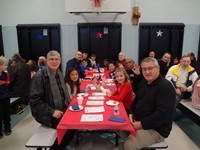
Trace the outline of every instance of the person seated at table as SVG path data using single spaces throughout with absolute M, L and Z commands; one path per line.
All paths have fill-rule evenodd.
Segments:
M 132 88 L 134 93 L 136 93 L 138 86 L 143 77 L 141 73 L 140 74 L 140 69 L 139 65 L 136 64 L 132 58 L 126 58 L 125 67 L 126 70 L 129 76 L 131 84 L 132 84 Z
M 156 59 L 148 57 L 143 60 L 141 64 L 141 68 L 144 78 L 140 83 L 137 91 L 136 96 L 131 106 L 130 111 L 129 118 L 130 122 L 136 131 L 136 137 L 130 134 L 124 141 L 124 150 L 139 150 L 143 148 L 143 147 L 147 147 L 155 143 L 159 143 L 169 136 L 172 126 L 173 119 L 175 108 L 175 103 L 176 95 L 173 87 L 171 83 L 163 77 L 160 73 L 160 68 L 158 63 Z
M 64 78 L 67 89 L 68 94 L 70 98 L 70 101 L 74 96 L 75 94 L 80 92 L 80 82 L 78 70 L 75 68 L 70 68 L 66 75 L 65 74 L 65 78 Z
M 109 76 L 111 79 L 115 79 L 115 71 L 116 69 L 115 62 L 113 62 L 111 61 L 108 65 L 109 72 Z
M 92 68 L 96 68 L 97 64 L 96 63 L 96 54 L 91 54 L 90 63 L 91 61 L 91 66 Z
M 103 68 L 108 70 L 108 67 L 109 61 L 106 57 L 104 60 L 103 58 Z
M 125 108 L 127 113 L 128 113 L 132 102 L 134 98 L 134 96 L 131 83 L 130 82 L 129 77 L 125 69 L 121 67 L 119 68 L 117 68 L 115 72 L 115 76 L 118 83 L 118 87 L 116 91 L 112 93 L 113 92 L 108 92 L 107 95 L 110 99 L 115 100 L 121 102 L 123 102 Z
M 85 59 L 84 58 L 81 62 L 81 64 L 79 68 L 81 69 L 79 69 L 80 71 L 80 78 L 84 78 L 87 72 L 86 70 L 90 71 L 89 70 L 91 69 L 87 66 L 87 60 Z
M 88 57 L 88 53 L 87 52 L 83 52 L 83 56 L 82 54 L 83 58 L 81 58 L 87 60 L 87 66 L 90 67 L 91 67 L 91 62 L 89 58 Z
M 118 55 L 118 60 L 116 62 L 116 66 L 119 67 L 124 67 L 125 66 L 125 62 L 126 58 L 125 57 L 125 53 L 124 52 L 120 52 Z
M 61 61 L 60 54 L 56 51 L 49 51 L 47 55 L 47 64 L 45 68 L 38 72 L 33 76 L 30 88 L 30 96 L 29 94 L 31 110 L 32 114 L 36 121 L 43 125 L 56 129 L 57 126 L 61 119 L 69 104 L 70 100 L 69 96 L 67 92 L 65 83 L 61 72 L 59 68 Z M 60 145 L 58 145 L 57 140 L 55 141 L 51 150 L 61 150 L 65 149 L 65 148 L 73 138 L 75 134 L 76 130 L 68 130 L 66 134 L 64 136 L 62 141 Z

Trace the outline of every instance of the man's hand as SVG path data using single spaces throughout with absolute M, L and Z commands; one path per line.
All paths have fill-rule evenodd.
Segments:
M 132 69 L 135 74 L 138 75 L 140 74 L 140 66 L 136 64 L 135 64 L 133 69 Z
M 53 114 L 53 117 L 59 119 L 61 116 L 62 118 L 63 112 L 59 110 L 55 110 Z
M 181 85 L 180 88 L 181 92 L 186 92 L 187 91 L 187 87 L 185 85 Z
M 181 90 L 179 88 L 175 90 L 177 95 L 179 95 L 180 97 L 181 93 Z
M 139 130 L 143 128 L 142 127 L 141 121 L 136 121 L 132 123 L 133 126 L 135 130 Z

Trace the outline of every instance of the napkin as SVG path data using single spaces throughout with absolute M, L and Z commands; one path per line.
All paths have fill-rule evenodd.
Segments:
M 110 116 L 108 120 L 122 123 L 125 121 L 125 118 L 118 117 L 114 116 Z
M 75 110 L 79 110 L 80 109 L 78 104 L 72 104 L 72 109 Z
M 86 93 L 86 90 L 84 89 L 79 91 L 81 92 L 79 93 Z

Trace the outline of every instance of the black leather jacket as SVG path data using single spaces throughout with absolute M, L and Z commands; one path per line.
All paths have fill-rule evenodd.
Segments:
M 41 71 L 36 73 L 32 79 L 31 83 L 30 94 L 29 98 L 30 100 L 31 111 L 33 116 L 36 120 L 38 122 L 44 125 L 51 127 L 52 125 L 52 114 L 53 116 L 55 106 L 54 105 L 53 97 L 52 93 L 49 79 L 46 68 Z M 60 110 L 63 111 L 65 110 Z

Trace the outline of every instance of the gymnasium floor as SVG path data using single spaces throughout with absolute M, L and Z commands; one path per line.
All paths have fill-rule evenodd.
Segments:
M 170 136 L 165 140 L 168 144 L 168 149 L 166 150 L 200 150 L 200 127 L 197 125 L 185 115 L 182 112 L 178 111 L 177 114 L 175 121 L 173 124 L 173 128 Z M 13 149 L 18 150 L 33 150 L 33 148 L 27 148 L 26 149 L 25 144 L 37 128 L 40 125 L 35 121 L 30 112 L 30 108 L 28 106 L 24 111 L 24 112 L 18 115 L 12 115 L 12 121 L 13 127 L 12 129 L 13 133 L 9 136 L 4 136 L 4 138 L 0 139 L 0 149 L 3 150 L 9 150 Z M 111 143 L 109 139 L 102 139 L 96 134 L 86 134 L 80 144 L 81 145 L 75 149 L 78 150 L 123 150 L 123 145 L 121 144 L 117 147 Z

